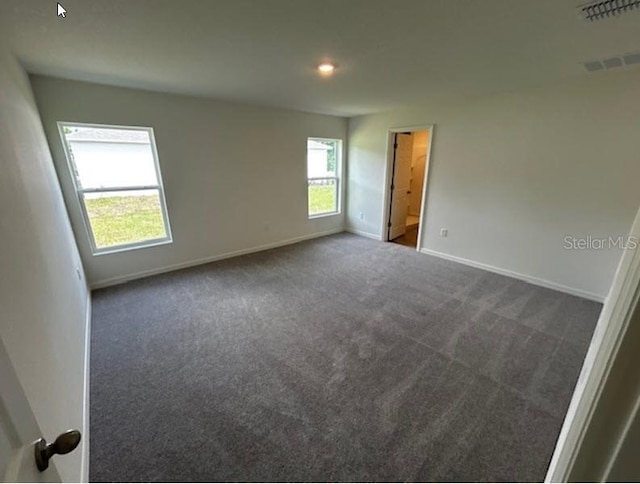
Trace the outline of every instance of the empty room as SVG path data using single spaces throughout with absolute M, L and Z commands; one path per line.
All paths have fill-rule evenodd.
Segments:
M 4 0 L 0 28 L 0 474 L 5 482 L 600 482 L 640 481 L 640 380 L 637 376 L 640 334 L 640 189 L 640 0 L 386 0 Z

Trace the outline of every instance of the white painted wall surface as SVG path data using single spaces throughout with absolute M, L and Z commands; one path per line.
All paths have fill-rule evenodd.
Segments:
M 56 458 L 55 462 L 63 481 L 78 481 L 82 478 L 81 461 L 88 442 L 83 413 L 86 318 L 88 293 L 79 255 L 76 247 L 49 151 L 27 76 L 11 55 L 0 49 L 0 309 L 0 336 L 45 438 L 51 441 L 68 428 L 80 429 L 85 438 L 80 448 L 66 456 Z
M 346 138 L 347 121 L 343 118 L 243 105 L 191 97 L 104 86 L 36 76 L 31 80 L 54 158 L 90 284 L 101 284 L 121 280 L 133 275 L 293 239 L 342 230 L 344 226 L 344 214 L 309 220 L 307 213 L 307 137 Z M 154 128 L 174 242 L 168 245 L 113 254 L 92 256 L 77 204 L 72 197 L 72 188 L 56 126 L 56 121 L 148 126 Z
M 436 123 L 426 205 L 426 228 L 422 244 L 425 248 L 548 281 L 599 297 L 606 295 L 621 253 L 618 249 L 594 251 L 569 251 L 564 248 L 564 235 L 591 236 L 627 235 L 639 203 L 640 154 L 640 69 L 629 71 L 608 72 L 583 78 L 569 84 L 499 95 L 449 107 L 423 107 L 351 119 L 349 126 L 347 228 L 380 236 L 382 229 L 388 129 Z M 448 228 L 448 238 L 439 237 L 440 227 Z

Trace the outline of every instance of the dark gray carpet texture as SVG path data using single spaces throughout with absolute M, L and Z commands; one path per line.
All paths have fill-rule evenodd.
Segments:
M 470 267 L 428 256 L 396 244 L 379 242 L 348 234 L 339 234 L 280 248 L 143 279 L 94 292 L 91 348 L 90 479 L 94 481 L 543 481 L 601 306 L 596 303 Z

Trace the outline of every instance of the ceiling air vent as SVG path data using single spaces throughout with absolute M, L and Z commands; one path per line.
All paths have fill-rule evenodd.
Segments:
M 588 72 L 592 72 L 625 67 L 630 67 L 634 65 L 640 64 L 640 53 L 633 53 L 624 55 L 613 57 L 602 60 L 596 60 L 588 61 L 583 63 L 584 67 Z
M 637 54 L 630 54 L 623 56 L 624 62 L 627 66 L 634 64 L 639 64 L 640 62 L 640 53 L 635 53 Z
M 586 21 L 593 22 L 599 20 L 615 17 L 636 9 L 640 9 L 640 0 L 601 0 L 582 5 L 578 8 L 582 17 Z
M 584 65 L 585 69 L 589 72 L 593 72 L 597 71 L 604 70 L 604 67 L 601 61 L 590 61 L 589 62 L 585 62 Z
M 621 58 L 619 57 L 612 57 L 614 58 L 609 58 L 602 61 L 603 64 L 606 69 L 610 69 L 615 68 L 622 67 L 623 63 Z

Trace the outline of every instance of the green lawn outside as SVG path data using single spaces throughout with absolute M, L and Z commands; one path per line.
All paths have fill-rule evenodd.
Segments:
M 166 237 L 159 197 L 155 195 L 146 196 L 114 196 L 89 199 L 85 199 L 86 208 L 97 248 L 105 248 L 148 240 L 158 239 Z M 336 212 L 335 186 L 319 185 L 309 186 L 309 215 Z
M 166 236 L 159 198 L 157 195 L 146 196 L 118 196 L 89 199 L 85 200 L 86 207 L 97 248 L 102 248 L 167 237 Z
M 335 185 L 311 185 L 309 188 L 309 214 L 313 215 L 337 211 L 335 192 Z

